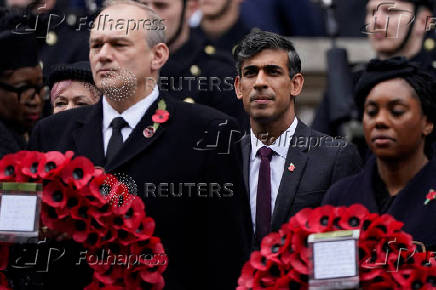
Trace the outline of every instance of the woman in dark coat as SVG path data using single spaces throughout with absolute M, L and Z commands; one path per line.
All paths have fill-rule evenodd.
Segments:
M 403 229 L 413 236 L 414 240 L 424 243 L 428 247 L 436 247 L 436 199 L 425 204 L 427 195 L 432 189 L 436 190 L 436 160 L 431 158 L 432 151 L 431 147 L 435 134 L 434 126 L 436 121 L 436 85 L 433 78 L 403 58 L 397 57 L 386 61 L 374 60 L 369 63 L 357 86 L 356 102 L 363 113 L 363 128 L 366 141 L 374 156 L 369 159 L 364 169 L 358 174 L 344 179 L 333 185 L 325 195 L 323 203 L 335 206 L 347 206 L 357 203 L 362 204 L 372 212 L 382 214 L 387 213 L 405 224 Z

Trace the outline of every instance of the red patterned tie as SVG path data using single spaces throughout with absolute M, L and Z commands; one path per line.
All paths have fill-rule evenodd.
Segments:
M 267 146 L 263 146 L 258 150 L 257 155 L 260 155 L 261 161 L 259 172 L 257 192 L 256 203 L 256 208 L 255 233 L 257 245 L 259 245 L 263 237 L 268 234 L 271 230 L 271 184 L 270 167 L 270 163 L 273 154 L 273 150 Z

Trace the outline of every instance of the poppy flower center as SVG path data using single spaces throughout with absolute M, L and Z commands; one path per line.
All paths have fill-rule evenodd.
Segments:
M 83 178 L 84 173 L 82 169 L 80 168 L 75 168 L 73 171 L 72 175 L 75 180 L 79 180 Z
M 412 286 L 412 289 L 420 289 L 423 285 L 424 284 L 420 281 L 414 281 L 411 286 Z
M 280 273 L 281 274 L 279 269 L 277 265 L 273 265 L 269 270 L 270 274 L 275 277 L 280 277 Z
M 132 208 L 129 208 L 129 209 L 126 213 L 124 217 L 127 219 L 133 218 L 132 217 L 134 212 Z
M 120 217 L 116 217 L 114 220 L 114 224 L 118 226 L 122 226 L 123 224 L 123 219 Z
M 88 217 L 87 212 L 88 208 L 84 206 L 82 208 L 81 206 L 78 210 L 78 215 L 81 217 L 86 219 Z
M 71 198 L 69 198 L 67 202 L 67 207 L 71 209 L 72 208 L 78 204 L 78 202 L 77 198 L 73 197 Z
M 106 241 L 112 238 L 112 232 L 110 231 L 108 231 L 106 235 L 101 239 L 104 241 Z
M 32 164 L 30 168 L 31 173 L 35 174 L 36 172 L 37 174 L 37 170 L 38 164 L 39 163 L 36 162 L 32 163 Z
M 362 230 L 363 229 L 365 231 L 368 229 L 371 223 L 371 221 L 369 220 L 365 220 L 363 224 Z
M 97 241 L 98 239 L 98 235 L 96 233 L 92 233 L 88 236 L 87 241 L 88 243 L 92 245 L 94 245 Z
M 381 230 L 385 233 L 387 233 L 387 229 L 386 226 L 382 225 L 377 225 L 376 227 Z
M 262 265 L 266 265 L 267 260 L 266 259 L 265 257 L 262 257 L 260 262 L 261 262 Z
M 141 251 L 141 254 L 146 257 L 149 256 L 150 256 L 154 253 L 153 252 L 150 248 L 145 248 L 145 249 Z
M 136 231 L 136 233 L 138 233 L 142 232 L 142 231 L 144 228 L 142 224 L 141 223 Z
M 10 176 L 14 174 L 14 167 L 11 165 L 10 165 L 6 167 L 5 170 L 5 174 L 6 176 Z
M 50 207 L 48 209 L 48 214 L 49 218 L 53 219 L 57 219 L 58 217 L 58 216 L 54 208 Z
M 271 251 L 273 253 L 277 253 L 279 251 L 280 247 L 280 245 L 276 244 L 272 246 Z
M 84 231 L 86 228 L 86 223 L 84 221 L 78 220 L 77 220 L 75 224 L 77 230 L 80 231 Z
M 122 230 L 118 230 L 118 236 L 122 239 L 126 238 L 128 235 L 127 231 L 120 229 Z
M 427 278 L 427 282 L 431 284 L 432 286 L 436 286 L 436 276 L 430 276 Z
M 91 219 L 91 225 L 95 227 L 97 229 L 101 229 L 102 227 L 95 219 Z
M 147 271 L 154 273 L 152 272 L 156 272 L 158 269 L 159 268 L 155 266 L 148 269 L 150 270 Z
M 327 226 L 328 225 L 329 217 L 327 216 L 323 216 L 320 220 L 320 224 L 323 226 Z
M 44 168 L 46 173 L 47 173 L 52 170 L 56 168 L 56 164 L 53 162 L 49 162 L 47 163 L 46 163 Z
M 356 227 L 359 226 L 359 222 L 360 223 L 358 218 L 354 217 L 352 217 L 348 220 L 348 224 L 352 227 Z
M 63 199 L 63 195 L 62 191 L 58 190 L 57 190 L 53 193 L 52 198 L 54 202 L 61 202 Z
M 99 212 L 102 213 L 104 213 L 108 211 L 109 210 L 109 206 L 110 205 L 106 204 L 105 205 L 100 208 L 99 207 Z

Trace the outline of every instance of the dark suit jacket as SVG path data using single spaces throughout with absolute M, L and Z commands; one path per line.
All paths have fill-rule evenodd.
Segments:
M 153 217 L 156 223 L 155 235 L 161 238 L 169 260 L 169 266 L 164 275 L 168 289 L 234 289 L 243 263 L 248 257 L 247 234 L 249 214 L 242 175 L 240 149 L 239 144 L 229 144 L 231 130 L 237 130 L 236 122 L 226 115 L 208 107 L 181 102 L 161 94 L 148 110 L 124 144 L 120 152 L 106 168 L 107 171 L 127 174 L 134 179 L 138 187 L 138 194 L 145 202 L 147 215 Z M 87 156 L 97 165 L 103 166 L 105 162 L 102 135 L 102 101 L 95 105 L 63 112 L 40 121 L 36 126 L 30 140 L 30 149 L 42 151 L 57 150 L 61 151 L 72 150 L 78 155 Z M 165 99 L 170 117 L 168 121 L 162 124 L 151 138 L 144 138 L 143 130 L 152 123 L 152 116 L 157 108 L 157 104 L 160 99 Z M 164 184 L 161 194 L 152 187 Z M 224 189 L 226 183 L 232 192 Z M 188 185 L 195 182 L 195 186 Z
M 386 213 L 391 215 L 398 220 L 404 223 L 403 230 L 412 235 L 415 241 L 421 242 L 434 249 L 436 245 L 436 200 L 424 205 L 429 189 L 436 189 L 436 160 L 431 160 L 409 182 L 397 195 Z M 359 173 L 342 180 L 330 188 L 323 201 L 323 204 L 329 204 L 335 206 L 349 206 L 356 203 L 359 203 L 367 207 L 370 212 L 379 212 L 375 197 L 373 176 L 377 167 L 374 155 L 366 164 L 364 169 Z
M 354 146 L 341 139 L 336 140 L 332 137 L 320 133 L 310 128 L 299 120 L 294 136 L 288 140 L 290 144 L 286 159 L 284 172 L 280 183 L 273 213 L 272 214 L 272 231 L 276 231 L 294 215 L 303 208 L 311 207 L 312 208 L 319 206 L 325 193 L 333 183 L 344 177 L 357 172 L 360 168 L 360 158 Z M 249 173 L 251 144 L 249 134 L 242 140 L 243 162 L 243 168 L 245 184 L 249 193 Z M 291 161 L 295 166 L 295 170 L 291 172 L 287 169 Z M 316 147 L 314 139 L 320 141 Z

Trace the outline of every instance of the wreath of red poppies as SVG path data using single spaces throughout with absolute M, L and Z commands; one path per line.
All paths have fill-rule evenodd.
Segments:
M 75 241 L 82 244 L 87 251 L 87 258 L 88 264 L 94 271 L 93 280 L 85 289 L 98 289 L 108 286 L 119 287 L 119 289 L 138 289 L 146 287 L 150 289 L 161 289 L 165 286 L 162 274 L 167 266 L 166 254 L 159 238 L 154 236 L 155 221 L 151 218 L 146 216 L 144 204 L 140 198 L 125 199 L 125 193 L 129 190 L 125 184 L 117 181 L 116 176 L 104 173 L 103 169 L 95 167 L 89 159 L 79 156 L 73 158 L 74 153 L 69 151 L 64 154 L 55 151 L 44 153 L 33 151 L 21 151 L 17 153 L 6 155 L 0 162 L 0 182 L 35 182 L 43 184 L 41 219 L 41 224 L 51 230 L 68 234 Z M 94 263 L 90 262 L 91 257 L 105 249 L 117 255 L 136 255 L 140 258 L 134 264 L 118 263 Z M 8 263 L 9 249 L 7 244 L 0 244 L 0 271 L 7 269 Z M 8 282 L 4 273 L 0 272 L 0 290 L 8 288 Z M 121 201 L 116 203 L 110 202 L 121 197 Z
M 244 265 L 238 281 L 238 290 L 247 289 L 304 289 L 308 288 L 309 266 L 309 252 L 307 239 L 310 234 L 339 230 L 360 230 L 359 245 L 359 266 L 360 286 L 365 289 L 436 289 L 436 265 L 435 258 L 424 252 L 419 252 L 419 246 L 413 241 L 411 236 L 401 230 L 403 224 L 387 214 L 381 215 L 369 213 L 367 209 L 361 205 L 357 204 L 349 207 L 339 207 L 325 206 L 314 209 L 303 209 L 282 226 L 280 230 L 264 237 L 261 243 L 261 249 L 252 253 L 249 261 Z

